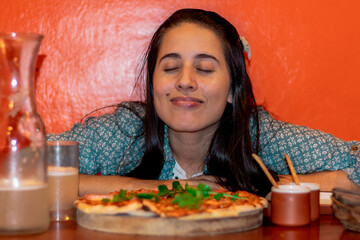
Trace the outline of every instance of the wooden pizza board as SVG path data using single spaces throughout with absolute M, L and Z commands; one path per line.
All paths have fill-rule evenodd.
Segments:
M 78 209 L 77 210 L 77 221 L 80 226 L 93 230 L 115 233 L 129 234 L 150 235 L 184 236 L 202 235 L 206 235 L 245 231 L 257 228 L 262 225 L 263 217 L 263 209 L 261 208 L 245 212 L 236 217 L 217 218 L 209 219 L 183 220 L 176 218 L 148 217 L 143 217 L 123 215 L 116 215 L 94 214 L 85 213 Z

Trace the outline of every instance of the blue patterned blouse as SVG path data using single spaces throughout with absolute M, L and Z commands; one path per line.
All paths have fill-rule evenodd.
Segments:
M 281 175 L 290 173 L 284 158 L 284 153 L 288 154 L 292 160 L 296 173 L 307 173 L 317 171 L 343 169 L 354 183 L 360 185 L 360 143 L 355 141 L 343 141 L 329 134 L 302 126 L 298 126 L 288 123 L 276 120 L 266 111 L 260 110 L 259 114 L 260 124 L 260 150 L 259 154 L 266 166 Z M 48 134 L 48 141 L 59 140 L 78 141 L 80 145 L 80 173 L 89 174 L 116 175 L 124 175 L 134 169 L 141 161 L 144 150 L 144 136 L 137 137 L 142 133 L 142 121 L 138 116 L 128 109 L 119 107 L 112 113 L 97 117 L 88 117 L 84 124 L 77 123 L 70 130 L 60 134 Z M 164 144 L 165 162 L 159 179 L 171 179 L 175 162 L 169 146 L 167 128 L 165 128 L 165 139 Z M 139 107 L 138 111 L 143 115 L 143 109 Z M 251 136 L 254 136 L 254 128 Z

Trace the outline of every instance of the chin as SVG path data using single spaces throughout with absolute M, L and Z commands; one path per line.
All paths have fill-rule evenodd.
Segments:
M 192 123 L 189 121 L 184 121 L 180 122 L 179 121 L 168 125 L 167 123 L 168 128 L 176 132 L 189 133 L 193 133 L 205 131 L 211 131 L 216 130 L 216 129 L 218 125 L 216 123 L 214 124 L 210 124 L 212 123 L 206 124 Z
M 195 132 L 199 130 L 200 129 L 193 125 L 188 125 L 188 123 L 185 127 L 184 124 L 172 124 L 168 125 L 169 128 L 170 129 L 177 132 Z

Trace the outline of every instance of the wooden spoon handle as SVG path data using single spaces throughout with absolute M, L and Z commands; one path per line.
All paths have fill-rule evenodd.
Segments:
M 258 155 L 254 154 L 252 154 L 252 156 L 257 162 L 260 166 L 274 187 L 278 187 L 277 183 L 276 182 L 270 173 L 267 168 L 262 161 Z
M 290 169 L 291 173 L 296 184 L 296 185 L 300 185 L 300 183 L 294 168 L 292 162 L 287 154 L 285 152 L 285 157 Z

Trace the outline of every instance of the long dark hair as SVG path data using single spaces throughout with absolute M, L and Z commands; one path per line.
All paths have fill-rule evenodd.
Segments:
M 251 153 L 257 153 L 259 148 L 259 123 L 256 103 L 252 89 L 252 85 L 246 70 L 242 43 L 235 27 L 225 19 L 216 13 L 197 9 L 181 9 L 172 14 L 158 29 L 152 38 L 146 53 L 143 68 L 143 74 L 146 81 L 144 129 L 145 141 L 145 152 L 141 164 L 127 175 L 145 179 L 158 179 L 164 164 L 164 154 L 163 150 L 165 125 L 155 112 L 153 90 L 153 78 L 160 45 L 164 35 L 168 30 L 182 23 L 192 23 L 197 24 L 214 32 L 222 42 L 223 50 L 229 71 L 232 97 L 232 104 L 228 103 L 220 120 L 219 126 L 212 139 L 206 158 L 207 174 L 215 176 L 219 184 L 230 190 L 244 190 L 264 196 L 270 191 L 271 185 L 259 166 L 251 157 Z M 252 141 L 250 131 L 254 131 L 254 141 Z M 250 119 L 254 124 L 250 130 Z

